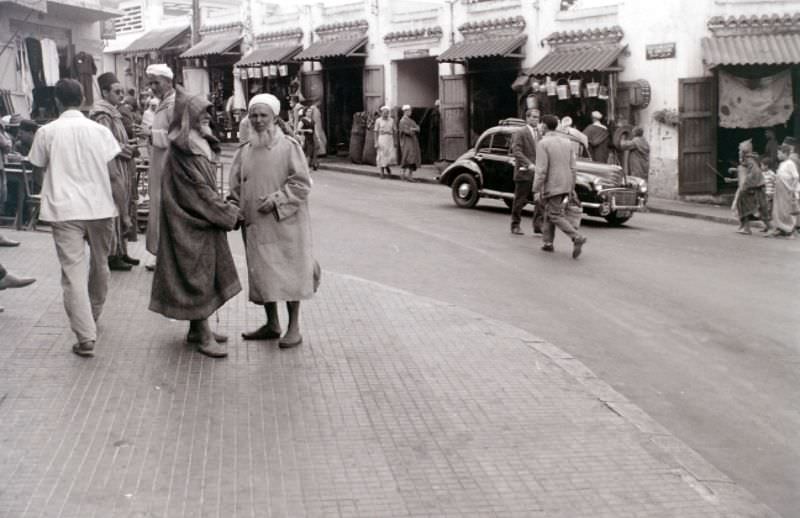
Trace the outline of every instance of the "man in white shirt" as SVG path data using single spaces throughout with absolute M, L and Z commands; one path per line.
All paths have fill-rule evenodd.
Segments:
M 93 356 L 97 337 L 96 322 L 102 311 L 107 292 L 110 273 L 107 261 L 111 246 L 113 231 L 113 218 L 119 214 L 113 201 L 108 165 L 122 150 L 108 129 L 85 117 L 78 109 L 84 99 L 81 84 L 73 79 L 62 79 L 55 85 L 55 99 L 61 114 L 58 119 L 40 128 L 35 136 L 28 159 L 34 165 L 44 169 L 41 196 L 40 220 L 50 222 L 56 249 L 61 266 L 64 304 L 73 331 L 77 335 L 78 343 L 73 346 L 73 352 L 81 356 Z M 89 255 L 85 254 L 87 242 L 89 247 Z

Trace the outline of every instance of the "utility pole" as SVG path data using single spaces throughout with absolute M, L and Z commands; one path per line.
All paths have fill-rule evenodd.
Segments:
M 200 5 L 200 0 L 192 0 L 192 17 L 191 40 L 192 46 L 196 45 L 200 39 L 201 18 Z

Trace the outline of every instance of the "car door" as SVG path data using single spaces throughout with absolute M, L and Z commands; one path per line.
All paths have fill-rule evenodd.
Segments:
M 492 134 L 492 139 L 485 160 L 485 170 L 489 171 L 485 180 L 484 188 L 507 193 L 513 193 L 514 189 L 513 175 L 514 175 L 515 162 L 511 153 L 511 136 L 510 132 L 500 131 Z

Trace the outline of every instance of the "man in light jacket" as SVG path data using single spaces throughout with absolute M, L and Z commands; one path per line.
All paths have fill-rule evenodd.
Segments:
M 544 209 L 543 240 L 542 250 L 549 252 L 554 251 L 555 226 L 559 228 L 573 240 L 573 258 L 577 259 L 586 240 L 570 223 L 566 217 L 566 210 L 575 187 L 576 157 L 570 141 L 557 131 L 559 122 L 557 116 L 547 115 L 542 118 L 547 132 L 537 145 L 536 158 L 536 173 L 532 189 L 536 198 L 540 198 Z

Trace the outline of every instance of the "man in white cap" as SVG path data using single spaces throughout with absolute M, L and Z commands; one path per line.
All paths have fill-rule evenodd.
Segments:
M 152 127 L 138 126 L 139 134 L 149 138 L 151 145 L 151 152 L 148 176 L 148 183 L 149 199 L 146 244 L 147 251 L 155 257 L 157 253 L 160 219 L 161 191 L 161 179 L 168 156 L 168 151 L 170 143 L 167 137 L 169 128 L 172 121 L 175 98 L 173 83 L 174 74 L 166 64 L 154 64 L 147 67 L 146 71 L 148 84 L 152 91 L 154 96 L 161 100 L 154 115 Z M 150 271 L 154 270 L 154 258 L 146 267 Z
M 593 123 L 586 127 L 583 132 L 587 137 L 589 145 L 589 152 L 594 162 L 603 163 L 607 163 L 609 156 L 610 133 L 607 127 L 601 123 L 603 116 L 599 111 L 593 111 L 591 115 Z
M 239 205 L 243 222 L 248 275 L 250 301 L 265 306 L 267 323 L 257 329 L 242 335 L 245 340 L 278 340 L 281 348 L 295 347 L 303 343 L 299 328 L 300 301 L 313 297 L 315 264 L 312 253 L 311 228 L 307 200 L 311 187 L 311 181 L 305 157 L 299 142 L 285 133 L 276 122 L 280 113 L 280 101 L 272 94 L 258 94 L 249 102 L 250 138 L 239 150 L 233 161 L 230 181 L 231 199 Z M 277 307 L 277 301 L 287 301 L 289 320 L 286 333 L 282 336 Z

